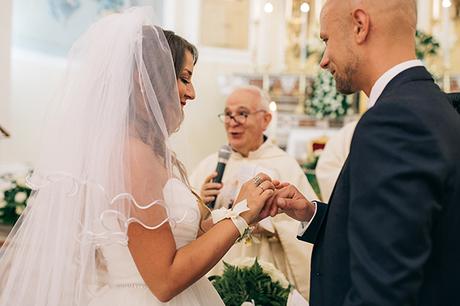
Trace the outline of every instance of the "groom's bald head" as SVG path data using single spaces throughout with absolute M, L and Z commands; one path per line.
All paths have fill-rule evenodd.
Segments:
M 404 31 L 415 31 L 417 20 L 417 11 L 416 0 L 327 0 L 323 8 L 323 14 L 325 11 L 334 12 L 335 16 L 343 22 L 347 20 L 352 12 L 357 9 L 361 9 L 368 13 L 371 17 L 375 26 L 384 29 L 394 29 L 398 33 Z
M 321 66 L 333 73 L 340 91 L 346 93 L 350 93 L 360 89 L 369 89 L 369 80 L 374 80 L 376 75 L 403 61 L 415 58 L 415 34 L 417 18 L 416 0 L 327 0 L 321 12 L 320 25 L 321 38 L 327 43 Z

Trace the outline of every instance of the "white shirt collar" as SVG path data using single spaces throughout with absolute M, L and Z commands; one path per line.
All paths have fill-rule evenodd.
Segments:
M 410 60 L 401 63 L 393 67 L 387 71 L 377 80 L 372 88 L 369 98 L 368 104 L 368 108 L 374 106 L 377 100 L 380 96 L 384 89 L 393 78 L 403 71 L 413 67 L 419 66 L 423 66 L 423 63 L 419 60 Z
M 233 152 L 232 157 L 236 159 L 241 159 L 254 160 L 259 159 L 263 157 L 265 158 L 278 156 L 280 155 L 280 149 L 276 146 L 271 138 L 266 138 L 262 145 L 254 151 L 250 151 L 247 157 L 243 157 L 239 152 L 233 150 Z

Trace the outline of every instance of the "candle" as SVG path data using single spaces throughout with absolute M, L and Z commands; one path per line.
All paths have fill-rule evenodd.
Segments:
M 270 111 L 272 115 L 272 119 L 270 124 L 268 133 L 270 137 L 270 138 L 276 142 L 277 136 L 278 114 L 277 116 L 277 106 L 275 101 L 271 101 L 269 107 L 270 107 Z
M 450 0 L 442 0 L 442 26 L 443 32 L 442 39 L 442 43 L 441 45 L 443 53 L 443 62 L 444 74 L 443 87 L 444 91 L 450 91 L 450 79 L 448 71 L 449 71 L 451 62 L 450 59 L 450 50 L 451 46 L 450 35 L 451 20 L 450 19 L 450 8 L 452 4 Z
M 301 13 L 301 21 L 300 42 L 300 65 L 303 70 L 305 68 L 307 53 L 307 39 L 308 17 L 308 13 L 310 9 L 310 7 L 308 3 L 307 2 L 303 2 L 300 7 Z

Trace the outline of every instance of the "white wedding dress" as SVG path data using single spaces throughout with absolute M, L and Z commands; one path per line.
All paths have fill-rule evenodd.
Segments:
M 111 244 L 102 248 L 102 253 L 107 266 L 107 285 L 98 290 L 96 295 L 89 305 L 92 306 L 123 306 L 131 305 L 142 306 L 165 305 L 202 306 L 219 306 L 224 304 L 214 287 L 205 276 L 200 279 L 168 302 L 164 303 L 160 302 L 147 287 L 136 267 L 128 247 L 120 244 Z M 177 179 L 170 179 L 163 189 L 164 199 L 168 206 L 173 218 L 184 220 L 172 226 L 172 230 L 177 248 L 180 248 L 196 239 L 200 221 L 199 214 L 199 210 L 194 196 L 182 182 Z M 189 215 L 192 210 L 194 212 L 193 216 Z M 188 213 L 184 219 L 184 213 Z

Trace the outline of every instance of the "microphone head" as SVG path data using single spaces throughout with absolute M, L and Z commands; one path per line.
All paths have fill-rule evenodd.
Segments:
M 225 163 L 229 159 L 232 152 L 231 147 L 228 145 L 224 145 L 219 149 L 218 154 L 218 159 L 221 161 L 225 161 Z

